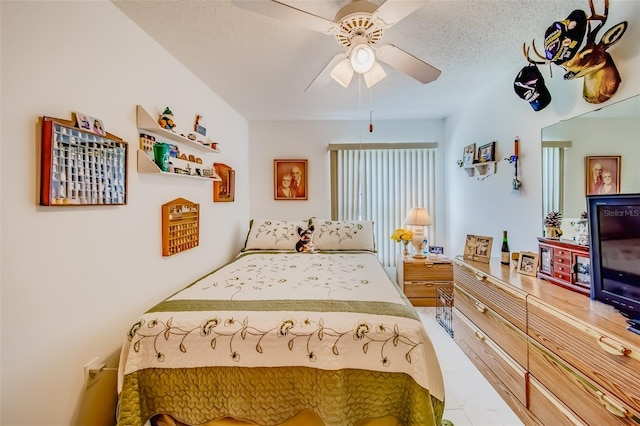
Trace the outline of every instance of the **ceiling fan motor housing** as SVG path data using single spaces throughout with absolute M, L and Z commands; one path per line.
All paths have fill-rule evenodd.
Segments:
M 340 32 L 336 36 L 337 42 L 347 48 L 351 48 L 355 37 L 365 37 L 368 44 L 374 44 L 378 42 L 382 36 L 383 32 L 382 28 L 376 24 L 372 18 L 373 13 L 377 10 L 378 6 L 365 0 L 357 0 L 348 4 L 337 12 L 335 19 L 340 28 Z

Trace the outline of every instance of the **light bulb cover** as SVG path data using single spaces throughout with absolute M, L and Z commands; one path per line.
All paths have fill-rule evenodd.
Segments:
M 375 63 L 375 55 L 372 48 L 367 44 L 360 44 L 355 46 L 351 52 L 350 59 L 351 65 L 354 71 L 361 74 L 365 73 L 371 70 Z

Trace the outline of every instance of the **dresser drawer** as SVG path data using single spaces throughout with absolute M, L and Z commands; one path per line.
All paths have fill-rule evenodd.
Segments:
M 571 262 L 571 251 L 566 249 L 560 248 L 554 248 L 553 250 L 554 262 L 565 263 L 570 264 Z
M 583 421 L 569 408 L 534 377 L 530 374 L 529 379 L 529 410 L 545 425 L 574 425 L 589 426 Z
M 604 334 L 591 326 L 569 316 L 564 313 L 549 306 L 531 295 L 528 300 L 529 322 L 529 336 L 546 347 L 548 351 L 562 357 L 566 363 L 572 366 L 604 390 L 614 390 L 617 397 L 636 411 L 640 413 L 640 347 L 632 347 L 624 342 L 620 342 Z
M 434 301 L 437 296 L 437 288 L 450 288 L 452 284 L 450 281 L 438 282 L 426 281 L 404 281 L 404 292 L 407 297 L 421 297 L 434 298 Z
M 579 413 L 582 420 L 591 425 L 633 425 L 637 426 L 640 422 L 637 411 L 616 398 L 608 391 L 590 380 L 547 350 L 540 344 L 534 341 L 529 341 L 529 371 L 531 376 L 539 381 L 547 389 L 552 393 L 562 398 L 566 406 L 574 412 Z M 529 407 L 535 414 L 534 407 Z
M 427 261 L 423 261 L 417 262 L 413 261 L 404 263 L 404 281 L 451 281 L 453 276 L 453 267 L 452 263 L 435 263 Z
M 527 341 L 526 334 L 496 313 L 470 294 L 456 285 L 454 288 L 454 305 L 468 318 L 481 329 L 489 337 L 513 357 L 521 366 L 526 367 L 527 363 Z
M 513 398 L 526 407 L 526 371 L 470 320 L 463 315 L 456 307 L 453 311 L 453 318 L 454 340 L 484 375 L 487 379 L 492 380 L 491 373 L 500 381 L 500 387 L 493 384 L 507 402 Z
M 454 265 L 454 283 L 478 300 L 521 330 L 526 332 L 526 297 L 527 293 L 519 290 L 479 271 L 475 270 L 456 261 Z

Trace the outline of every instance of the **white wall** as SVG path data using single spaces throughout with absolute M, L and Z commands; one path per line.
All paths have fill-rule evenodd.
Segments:
M 494 237 L 492 255 L 499 255 L 502 230 L 509 230 L 510 247 L 512 251 L 537 251 L 537 237 L 541 236 L 541 128 L 571 117 L 602 107 L 608 104 L 592 105 L 582 99 L 582 80 L 564 81 L 562 69 L 554 65 L 551 79 L 548 66 L 540 68 L 552 96 L 552 103 L 541 111 L 536 112 L 524 101 L 515 95 L 512 85 L 520 67 L 497 74 L 495 82 L 482 87 L 464 108 L 447 118 L 445 125 L 447 154 L 446 177 L 448 197 L 448 243 L 456 253 L 462 254 L 465 236 L 471 234 Z M 618 43 L 609 50 L 622 77 L 622 83 L 618 91 L 609 103 L 619 101 L 640 93 L 640 46 L 637 42 L 640 37 L 640 1 L 612 1 L 606 29 L 623 20 L 629 20 L 629 28 Z M 463 147 L 471 143 L 482 144 L 497 140 L 497 159 L 501 160 L 513 154 L 513 141 L 516 136 L 520 136 L 520 155 L 519 172 L 522 188 L 519 194 L 513 194 L 511 190 L 514 168 L 504 160 L 497 165 L 497 174 L 482 181 L 468 178 L 465 172 L 456 166 L 455 160 L 462 157 Z M 524 58 L 522 66 L 526 65 Z
M 366 121 L 250 122 L 250 131 L 251 207 L 251 217 L 259 218 L 305 219 L 311 217 L 330 218 L 331 212 L 329 143 L 344 143 L 438 142 L 436 165 L 437 192 L 436 211 L 432 213 L 435 223 L 437 220 L 436 241 L 429 242 L 433 245 L 443 245 L 446 233 L 446 195 L 444 184 L 445 151 L 444 147 L 443 120 L 401 121 L 374 121 L 374 131 L 369 133 L 368 112 Z M 274 178 L 273 159 L 308 159 L 308 201 L 282 200 L 274 201 Z
M 249 216 L 248 177 L 248 123 L 109 2 L 1 2 L 2 73 L 1 186 L 2 382 L 1 425 L 96 425 L 114 423 L 115 371 L 106 371 L 98 383 L 85 392 L 82 366 L 96 356 L 115 368 L 122 341 L 138 315 L 173 292 L 225 262 L 238 252 L 247 230 Z M 104 207 L 38 207 L 38 153 L 37 126 L 40 115 L 69 119 L 76 110 L 102 119 L 108 131 L 129 141 L 128 205 Z M 212 203 L 212 182 L 141 174 L 136 173 L 136 151 L 138 143 L 135 115 L 136 103 L 156 111 L 169 105 L 176 114 L 176 122 L 185 129 L 191 127 L 198 112 L 205 116 L 209 133 L 222 144 L 222 154 L 213 158 L 236 168 L 236 201 L 232 203 Z M 161 205 L 179 196 L 201 204 L 201 245 L 197 248 L 165 259 L 161 255 Z

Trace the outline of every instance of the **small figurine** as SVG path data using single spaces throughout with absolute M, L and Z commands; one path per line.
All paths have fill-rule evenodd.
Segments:
M 166 107 L 162 114 L 161 114 L 159 119 L 158 122 L 160 126 L 164 129 L 170 130 L 175 132 L 175 126 L 176 126 L 173 120 L 173 114 L 169 107 Z

